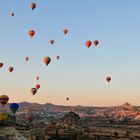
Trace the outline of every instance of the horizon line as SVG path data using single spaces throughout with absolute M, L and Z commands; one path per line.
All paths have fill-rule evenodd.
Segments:
M 100 106 L 96 105 L 98 106 L 94 105 L 66 105 L 58 104 L 48 103 L 50 102 L 42 103 L 43 104 L 36 102 L 30 102 L 26 101 L 23 101 L 19 102 L 10 102 L 6 104 L 16 103 L 20 103 L 18 104 L 22 103 L 26 102 L 24 103 L 36 104 L 43 105 L 47 104 L 51 104 L 57 106 L 67 106 L 65 107 L 69 106 L 74 107 L 78 106 L 87 107 L 115 107 L 125 105 L 127 103 L 131 105 L 132 106 L 140 106 L 140 105 L 132 105 L 131 103 L 127 102 L 124 103 L 120 105 L 110 105 Z

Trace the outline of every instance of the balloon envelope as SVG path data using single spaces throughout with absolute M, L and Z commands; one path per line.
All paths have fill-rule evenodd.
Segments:
M 0 112 L 0 120 L 1 122 L 9 120 L 8 119 L 8 114 L 4 112 Z
M 27 55 L 25 58 L 25 61 L 28 61 L 29 59 L 29 57 Z
M 51 58 L 49 57 L 44 57 L 43 62 L 47 65 L 51 62 Z
M 36 76 L 36 79 L 39 80 L 39 76 Z
M 29 30 L 28 33 L 29 36 L 32 37 L 35 35 L 35 31 L 33 30 Z
M 36 89 L 39 89 L 40 88 L 40 84 L 36 84 Z
M 36 7 L 36 3 L 30 3 L 29 6 L 33 11 Z
M 34 96 L 37 92 L 37 89 L 35 88 L 31 88 L 31 92 Z
M 106 77 L 107 82 L 110 82 L 111 81 L 111 77 Z
M 10 13 L 10 16 L 14 16 L 14 13 Z
M 50 40 L 50 43 L 53 44 L 54 44 L 54 40 Z
M 92 44 L 90 40 L 87 40 L 85 43 L 86 47 L 88 47 L 88 49 L 91 45 Z
M 69 32 L 68 31 L 67 29 L 64 29 L 63 32 L 65 35 Z
M 55 57 L 58 59 L 61 57 L 59 56 Z
M 96 46 L 98 45 L 99 41 L 98 40 L 94 40 L 93 44 Z
M 0 98 L 0 102 L 4 107 L 5 103 L 6 105 L 9 100 L 9 97 L 6 95 L 1 95 Z
M 17 109 L 18 111 L 19 105 L 16 103 L 11 103 L 10 106 L 11 111 L 14 113 L 16 113 Z
M 0 63 L 0 68 L 4 67 L 3 66 L 3 63 Z
M 14 68 L 10 66 L 8 69 L 10 73 L 11 72 L 15 69 Z

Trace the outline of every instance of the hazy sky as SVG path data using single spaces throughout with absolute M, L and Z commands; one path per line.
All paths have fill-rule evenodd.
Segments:
M 97 106 L 116 105 L 122 104 L 127 101 L 134 105 L 139 105 L 140 93 L 140 21 L 140 0 L 57 0 L 0 0 L 0 61 L 4 63 L 4 67 L 0 71 L 0 94 L 7 94 L 10 98 L 9 102 L 16 102 L 25 101 L 43 103 L 50 102 L 55 104 L 76 105 L 93 105 Z M 85 40 L 93 40 L 97 39 L 101 42 L 98 47 L 90 47 L 89 49 L 85 47 Z M 29 90 L 38 82 L 41 86 L 37 93 L 34 97 Z M 50 64 L 46 67 L 43 62 L 43 56 L 50 56 L 52 60 Z M 36 31 L 36 35 L 32 39 L 26 34 L 30 28 Z M 37 6 L 33 12 L 29 7 L 29 2 L 36 2 Z M 10 66 L 14 66 L 15 70 L 10 74 L 7 69 Z M 111 76 L 112 79 L 110 83 L 106 83 L 105 76 Z M 63 30 L 64 28 L 69 28 L 69 33 L 64 37 Z M 55 40 L 54 46 L 49 44 L 50 38 Z M 8 16 L 12 12 L 16 13 L 14 17 Z M 25 56 L 29 56 L 30 60 L 25 62 Z M 40 76 L 39 82 L 35 79 L 36 75 Z M 60 59 L 56 60 L 56 55 L 60 55 Z M 70 98 L 69 102 L 66 101 L 66 97 Z

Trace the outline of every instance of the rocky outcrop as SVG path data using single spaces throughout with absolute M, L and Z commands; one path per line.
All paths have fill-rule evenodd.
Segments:
M 71 125 L 69 126 L 74 125 L 80 124 L 79 123 L 79 119 L 80 119 L 79 115 L 74 112 L 70 111 L 72 112 L 70 112 L 66 114 L 65 115 L 61 120 L 62 123 L 64 124 Z
M 17 131 L 14 127 L 4 126 L 0 126 L 0 140 L 28 140 L 24 137 L 23 136 L 23 135 Z

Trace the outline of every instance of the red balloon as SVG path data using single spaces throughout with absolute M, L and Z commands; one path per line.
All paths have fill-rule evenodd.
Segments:
M 0 63 L 0 68 L 4 67 L 3 66 L 3 63 Z
M 37 89 L 35 88 L 31 88 L 31 92 L 34 96 L 37 92 Z
M 54 44 L 54 40 L 50 40 L 50 43 L 53 44 Z
M 25 58 L 25 61 L 28 61 L 29 59 L 29 57 L 27 55 Z
M 86 47 L 88 47 L 88 49 L 91 45 L 92 44 L 90 40 L 89 40 L 85 42 Z
M 111 77 L 106 77 L 107 82 L 110 82 L 111 81 Z
M 36 76 L 36 79 L 39 80 L 39 76 Z
M 39 89 L 40 87 L 40 85 L 38 84 L 36 84 L 36 89 Z
M 9 72 L 11 72 L 15 69 L 12 67 L 10 67 L 8 68 Z

